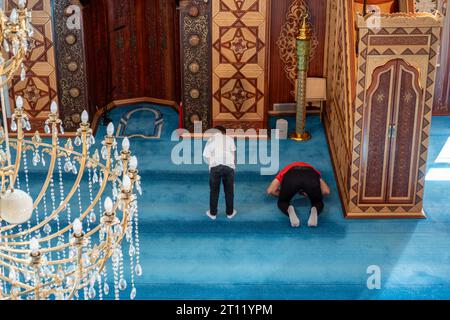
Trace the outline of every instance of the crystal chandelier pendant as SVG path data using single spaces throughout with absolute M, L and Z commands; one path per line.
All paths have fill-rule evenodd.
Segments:
M 21 81 L 24 81 L 26 77 L 26 71 L 24 67 L 22 67 L 21 72 Z
M 137 294 L 136 288 L 133 288 L 130 294 L 130 299 L 133 300 L 136 298 L 136 294 Z
M 9 53 L 10 51 L 10 49 L 8 41 L 5 39 L 4 38 L 3 44 L 3 48 L 5 51 L 5 52 Z
M 11 122 L 11 130 L 14 132 L 18 131 L 17 130 L 17 125 L 14 119 L 12 119 Z

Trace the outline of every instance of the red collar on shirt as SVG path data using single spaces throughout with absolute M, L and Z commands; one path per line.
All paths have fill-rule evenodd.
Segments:
M 313 169 L 315 171 L 321 176 L 321 173 L 312 166 L 310 164 L 303 162 L 295 162 L 290 164 L 280 171 L 278 175 L 276 177 L 277 180 L 281 183 L 283 179 L 285 174 L 290 170 L 295 167 L 304 167 Z

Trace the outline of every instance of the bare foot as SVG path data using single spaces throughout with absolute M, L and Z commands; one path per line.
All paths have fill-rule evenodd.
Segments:
M 300 221 L 297 215 L 296 214 L 295 210 L 293 206 L 289 206 L 288 210 L 290 222 L 292 227 L 296 228 L 300 226 Z
M 312 207 L 310 212 L 310 216 L 308 222 L 308 226 L 311 227 L 317 227 L 318 223 L 318 216 L 317 209 L 316 207 Z

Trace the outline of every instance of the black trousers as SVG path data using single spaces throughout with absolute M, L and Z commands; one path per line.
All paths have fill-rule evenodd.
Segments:
M 281 184 L 278 205 L 279 209 L 286 215 L 288 215 L 288 211 L 292 198 L 298 193 L 305 193 L 308 197 L 311 203 L 311 207 L 316 207 L 318 214 L 320 214 L 324 208 L 323 197 L 320 185 L 320 175 L 311 168 L 301 167 L 294 167 L 286 173 Z
M 223 165 L 211 168 L 210 173 L 210 215 L 217 215 L 218 207 L 218 202 L 220 190 L 220 185 L 222 181 L 223 183 L 225 193 L 226 207 L 226 214 L 229 215 L 233 214 L 234 208 L 234 181 L 235 173 L 234 169 Z

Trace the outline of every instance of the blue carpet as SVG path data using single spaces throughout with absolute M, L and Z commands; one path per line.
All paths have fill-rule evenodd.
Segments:
M 291 229 L 287 218 L 278 211 L 275 199 L 265 195 L 265 189 L 273 176 L 260 176 L 259 165 L 244 165 L 237 167 L 235 207 L 239 212 L 235 219 L 228 221 L 224 215 L 223 194 L 219 206 L 220 215 L 214 223 L 203 214 L 208 208 L 208 170 L 206 165 L 174 165 L 170 159 L 171 151 L 176 142 L 169 140 L 178 120 L 176 112 L 168 108 L 152 106 L 163 113 L 164 121 L 161 140 L 131 139 L 131 149 L 138 156 L 144 194 L 140 197 L 141 257 L 144 275 L 137 279 L 137 299 L 417 299 L 450 298 L 450 177 L 445 181 L 427 181 L 425 200 L 426 220 L 344 220 L 322 124 L 317 117 L 308 117 L 308 128 L 314 139 L 305 143 L 281 141 L 281 166 L 297 160 L 309 162 L 318 168 L 330 185 L 332 195 L 326 199 L 326 206 L 318 228 L 312 229 L 305 227 L 308 216 L 308 202 L 300 198 L 294 202 L 304 225 L 299 229 Z M 436 164 L 435 160 L 450 135 L 450 117 L 433 118 L 429 160 L 430 168 L 450 168 L 450 164 Z M 369 290 L 366 285 L 368 276 L 366 270 L 371 264 L 381 267 L 381 290 Z M 131 106 L 113 110 L 111 115 L 117 125 L 122 115 L 136 107 Z M 99 127 L 97 141 L 105 134 L 105 127 Z
M 304 226 L 297 230 L 291 229 L 286 218 L 276 209 L 276 201 L 263 193 L 272 176 L 260 176 L 258 166 L 244 165 L 237 168 L 236 195 L 236 206 L 239 213 L 233 221 L 228 221 L 222 214 L 215 223 L 210 221 L 203 215 L 208 206 L 208 174 L 206 165 L 175 166 L 170 160 L 171 149 L 177 143 L 169 141 L 171 132 L 176 128 L 177 114 L 168 108 L 160 108 L 165 118 L 162 139 L 158 141 L 131 140 L 133 149 L 140 159 L 144 193 L 141 199 L 141 235 L 144 275 L 138 282 L 138 298 L 145 299 L 403 299 L 450 298 L 450 204 L 450 181 L 427 181 L 425 203 L 428 220 L 344 220 L 323 129 L 317 117 L 308 118 L 308 129 L 314 138 L 309 142 L 300 144 L 290 141 L 281 141 L 281 166 L 297 160 L 309 162 L 321 170 L 332 191 L 317 229 L 305 228 L 308 204 L 305 199 L 296 199 L 296 205 Z M 430 143 L 430 168 L 435 167 L 434 161 L 450 134 L 449 117 L 434 118 Z M 366 268 L 371 265 L 379 265 L 382 275 L 381 290 L 368 290 Z M 113 110 L 112 116 L 116 121 L 127 108 Z M 271 119 L 272 126 L 276 119 Z

